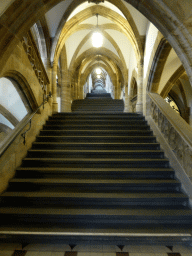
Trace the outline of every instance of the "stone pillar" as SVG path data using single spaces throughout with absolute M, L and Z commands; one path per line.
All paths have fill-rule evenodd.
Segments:
M 117 99 L 117 80 L 116 79 L 112 79 L 113 89 L 113 93 L 114 99 Z
M 61 112 L 71 112 L 71 88 L 69 78 L 69 74 L 68 70 L 63 70 L 62 68 L 62 74 L 61 91 Z
M 52 95 L 53 99 L 52 108 L 53 113 L 57 113 L 58 111 L 57 95 L 57 85 L 56 81 L 57 71 L 57 63 L 54 62 L 53 64 L 52 75 Z
M 84 84 L 81 84 L 80 82 L 79 89 L 79 99 L 84 99 Z
M 91 92 L 90 91 L 90 88 L 89 79 L 87 79 L 87 85 L 88 89 L 87 93 Z
M 143 61 L 141 60 L 138 66 L 138 73 L 137 86 L 138 84 L 137 92 L 137 96 L 136 111 L 138 113 L 143 113 Z
M 119 80 L 117 83 L 117 99 L 120 99 L 121 95 L 121 82 Z
M 78 95 L 77 97 L 77 82 L 75 80 L 74 85 L 74 99 L 77 99 Z
M 125 92 L 124 107 L 124 112 L 132 112 L 132 107 L 131 103 L 130 96 L 128 93 L 128 84 L 126 84 L 125 87 Z M 128 81 L 128 76 L 127 79 Z
M 49 59 L 45 59 L 44 62 L 47 73 L 50 83 L 50 84 L 47 85 L 47 94 L 48 96 L 51 92 L 52 95 L 52 69 L 51 64 Z M 49 97 L 48 100 L 49 105 L 52 106 L 53 98 L 51 97 Z

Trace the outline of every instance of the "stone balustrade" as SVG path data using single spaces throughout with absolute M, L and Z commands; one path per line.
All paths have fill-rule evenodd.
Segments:
M 158 127 L 163 136 L 166 140 L 183 168 L 190 179 L 192 179 L 192 127 L 188 125 L 184 119 L 178 115 L 160 95 L 153 93 L 149 93 L 147 97 L 147 114 L 151 116 L 155 123 Z

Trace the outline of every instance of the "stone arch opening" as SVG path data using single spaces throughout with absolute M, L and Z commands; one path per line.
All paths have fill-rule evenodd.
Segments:
M 8 76 L 0 78 L 0 96 L 1 94 L 0 101 L 0 128 L 1 126 L 0 132 L 2 132 L 1 137 L 0 135 L 1 140 L 5 140 L 3 139 L 16 127 L 18 123 L 22 121 L 25 116 L 32 111 L 32 110 L 23 90 L 22 90 L 20 85 L 17 81 L 12 78 Z
M 172 48 L 168 41 L 164 38 L 162 38 L 159 44 L 154 57 L 153 60 L 150 70 L 147 86 L 147 91 L 150 92 L 156 93 L 158 90 L 159 84 L 164 67 L 170 52 Z

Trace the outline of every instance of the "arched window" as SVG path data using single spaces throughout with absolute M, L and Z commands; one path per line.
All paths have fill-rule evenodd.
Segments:
M 19 85 L 15 80 L 11 78 L 3 77 L 4 78 L 0 78 L 0 141 L 2 141 L 16 126 L 30 111 L 31 113 L 31 109 L 27 100 Z

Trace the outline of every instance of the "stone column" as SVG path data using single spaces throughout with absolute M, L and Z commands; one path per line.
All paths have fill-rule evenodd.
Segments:
M 84 83 L 83 85 L 80 81 L 79 90 L 79 99 L 84 99 Z
M 138 66 L 138 73 L 137 86 L 138 84 L 137 92 L 137 96 L 136 111 L 138 113 L 143 113 L 143 60 L 141 60 Z
M 118 80 L 117 85 L 117 99 L 120 99 L 121 95 L 121 84 Z
M 116 79 L 112 79 L 113 89 L 113 93 L 114 99 L 117 99 L 117 80 Z
M 68 70 L 63 70 L 62 68 L 62 74 L 61 91 L 61 112 L 71 112 L 71 88 L 69 78 L 69 74 Z
M 124 112 L 132 112 L 132 108 L 130 99 L 130 95 L 128 95 L 128 83 L 125 87 L 125 97 L 124 108 Z
M 76 101 L 77 97 L 77 81 L 75 81 L 74 84 L 74 98 Z
M 52 95 L 53 99 L 52 108 L 53 113 L 57 113 L 58 111 L 57 95 L 57 86 L 56 82 L 57 70 L 57 63 L 53 62 L 52 77 Z
M 89 94 L 90 90 L 89 79 L 87 79 L 87 82 L 88 92 Z

